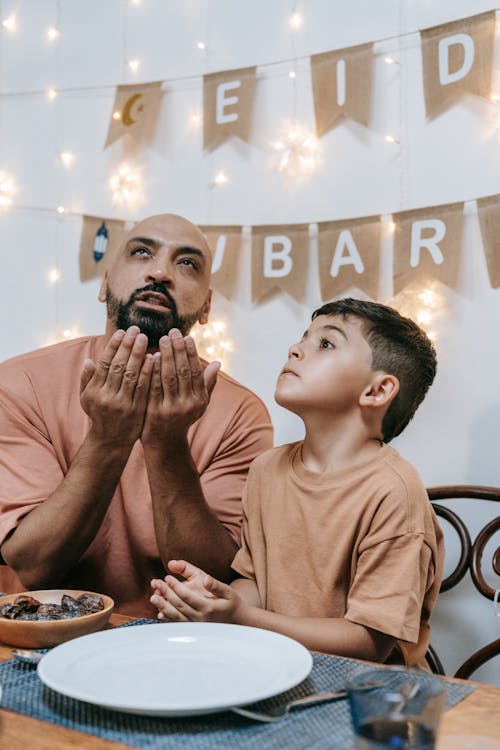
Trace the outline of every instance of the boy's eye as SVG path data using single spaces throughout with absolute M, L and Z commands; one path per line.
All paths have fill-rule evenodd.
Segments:
M 328 339 L 322 338 L 320 341 L 320 348 L 323 349 L 335 348 L 334 344 L 330 341 Z

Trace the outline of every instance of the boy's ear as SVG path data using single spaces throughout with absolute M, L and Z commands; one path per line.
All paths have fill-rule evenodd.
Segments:
M 386 406 L 387 408 L 397 394 L 400 388 L 399 380 L 396 376 L 383 372 L 379 372 L 376 376 L 363 392 L 360 397 L 359 402 L 360 406 L 377 407 Z

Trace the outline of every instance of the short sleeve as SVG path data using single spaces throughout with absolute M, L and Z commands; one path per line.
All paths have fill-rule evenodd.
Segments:
M 426 544 L 423 533 L 408 533 L 397 537 L 378 542 L 364 549 L 359 556 L 355 576 L 348 595 L 346 619 L 400 639 L 414 643 L 418 642 L 422 608 L 425 594 L 429 584 L 429 579 L 434 577 L 434 564 L 430 547 Z
M 0 448 L 0 544 L 6 536 L 18 523 L 20 519 L 52 493 L 62 480 L 63 471 L 42 419 L 33 405 L 4 388 L 0 392 L 0 431 L 1 435 Z

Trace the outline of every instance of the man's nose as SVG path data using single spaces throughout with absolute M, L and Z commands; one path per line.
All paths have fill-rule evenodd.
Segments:
M 152 269 L 148 269 L 147 276 L 147 280 L 151 282 L 170 282 L 172 277 L 171 272 L 167 264 L 161 264 Z

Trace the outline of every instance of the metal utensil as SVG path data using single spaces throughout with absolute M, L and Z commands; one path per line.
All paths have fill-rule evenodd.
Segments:
M 291 709 L 298 707 L 311 705 L 334 700 L 343 699 L 348 696 L 348 690 L 344 689 L 329 691 L 313 694 L 298 698 L 288 702 L 269 707 L 264 710 L 255 709 L 250 706 L 243 706 L 230 708 L 233 712 L 248 718 L 264 722 L 274 722 L 279 721 L 286 717 Z M 380 685 L 380 682 L 370 682 L 355 688 L 358 690 L 370 690 Z
M 39 662 L 44 655 L 44 652 L 39 650 L 33 649 L 13 649 L 12 654 L 15 659 L 21 662 L 30 664 L 35 666 Z

